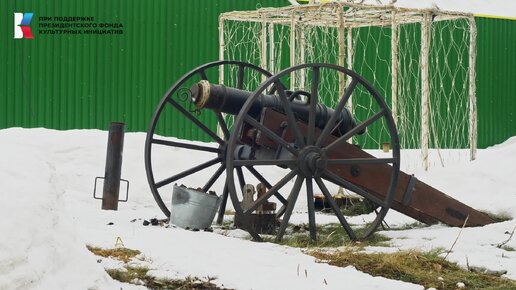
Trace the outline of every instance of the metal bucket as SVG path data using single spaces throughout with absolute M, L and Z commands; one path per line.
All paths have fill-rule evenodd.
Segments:
M 174 185 L 172 197 L 172 204 L 171 209 L 170 222 L 178 227 L 192 229 L 205 229 L 210 227 L 221 202 L 220 197 L 191 189 Z

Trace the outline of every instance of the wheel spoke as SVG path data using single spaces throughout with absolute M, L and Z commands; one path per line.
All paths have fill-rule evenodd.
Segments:
M 202 188 L 202 189 L 204 192 L 208 192 L 208 191 L 211 187 L 216 181 L 218 179 L 225 169 L 225 165 L 223 164 L 221 164 L 221 165 L 217 170 L 211 177 L 208 181 Z
M 201 129 L 218 143 L 222 145 L 224 142 L 219 136 L 207 127 L 196 118 L 189 112 L 184 109 L 184 108 L 171 98 L 170 98 L 166 101 L 173 106 L 179 111 L 186 117 Z
M 311 85 L 311 90 L 309 106 L 308 129 L 307 144 L 311 146 L 314 142 L 315 130 L 315 123 L 316 105 L 318 102 L 318 95 L 319 73 L 319 67 L 314 67 L 313 71 L 313 75 Z
M 288 204 L 279 229 L 277 235 L 276 240 L 280 241 L 282 238 L 288 225 L 288 222 L 290 218 L 295 204 L 298 197 L 301 186 L 304 179 L 304 177 L 300 175 L 298 175 L 296 179 L 295 183 L 288 198 Z
M 343 215 L 335 201 L 329 192 L 326 186 L 320 177 L 316 177 L 315 180 L 322 192 L 325 197 L 329 202 L 332 208 L 332 209 L 339 220 L 341 224 L 347 233 L 351 240 L 357 240 L 357 238 L 354 232 Z
M 272 188 L 272 186 L 257 170 L 250 166 L 246 166 L 246 167 L 261 183 L 265 184 L 267 188 Z M 287 204 L 287 200 L 278 192 L 275 192 L 274 195 L 283 205 Z
M 235 160 L 233 161 L 235 166 L 252 166 L 273 165 L 282 165 L 286 166 L 290 165 L 294 165 L 297 163 L 296 160 L 290 159 L 281 159 L 277 160 L 275 159 L 273 160 Z
M 226 140 L 228 140 L 230 136 L 230 133 L 225 120 L 221 112 L 217 112 L 216 115 L 217 120 L 221 129 L 223 133 L 225 141 Z
M 218 157 L 211 160 L 191 168 L 187 170 L 168 178 L 156 183 L 156 188 L 159 188 L 169 184 L 199 171 L 207 168 L 213 165 L 222 161 L 222 159 Z
M 237 81 L 237 89 L 243 90 L 244 76 L 244 66 L 240 65 L 238 68 Z
M 219 207 L 217 221 L 216 221 L 218 225 L 220 225 L 222 224 L 225 211 L 227 203 L 228 197 L 228 190 L 227 183 L 225 183 L 221 198 L 222 198 L 221 203 Z
M 266 201 L 274 194 L 280 189 L 298 173 L 298 169 L 294 169 L 296 170 L 293 170 L 285 176 L 273 186 L 262 196 L 258 198 L 251 205 L 248 209 L 244 209 L 244 213 L 246 214 L 250 214 Z
M 353 78 L 350 84 L 344 93 L 340 100 L 338 105 L 333 114 L 328 121 L 319 137 L 316 142 L 316 146 L 320 147 L 325 141 L 333 130 L 336 121 L 339 114 L 337 114 L 343 110 L 345 105 L 356 87 L 358 80 L 354 78 Z
M 327 170 L 323 173 L 323 178 L 327 179 L 327 180 L 336 184 L 344 187 L 360 195 L 376 204 L 380 206 L 385 207 L 387 206 L 384 201 L 373 195 L 366 190 L 361 187 L 354 184 Z
M 217 148 L 198 145 L 173 141 L 160 139 L 153 139 L 150 141 L 154 144 L 164 145 L 169 146 L 182 148 L 200 151 L 218 153 L 222 152 Z
M 391 228 L 386 221 L 382 218 L 381 221 L 380 225 L 384 231 L 385 230 L 386 230 Z M 380 213 L 377 208 L 374 208 L 374 211 L 377 217 L 381 214 Z
M 343 165 L 348 164 L 388 164 L 393 163 L 397 160 L 394 158 L 351 158 L 349 159 L 328 159 L 327 163 L 330 164 L 339 164 Z
M 290 127 L 293 132 L 299 147 L 303 147 L 305 146 L 305 142 L 300 130 L 298 126 L 289 101 L 286 95 L 284 88 L 278 85 L 278 87 L 277 85 L 279 97 L 285 110 L 285 115 L 286 113 L 288 123 Z
M 204 80 L 208 80 L 208 79 L 207 77 L 204 69 L 200 70 L 198 71 L 200 72 L 198 72 L 201 79 Z
M 309 228 L 310 232 L 310 236 L 313 241 L 315 241 L 317 236 L 316 233 L 315 213 L 314 202 L 313 185 L 312 178 L 307 178 L 306 181 L 307 194 L 308 212 Z
M 287 143 L 286 141 L 271 130 L 260 123 L 250 116 L 246 115 L 245 117 L 245 121 L 252 126 L 257 129 L 258 129 L 265 134 L 279 145 L 283 147 L 293 154 L 297 156 L 298 154 L 298 150 L 294 148 L 291 144 Z
M 385 115 L 386 111 L 385 109 L 384 109 L 374 115 L 373 116 L 352 129 L 345 134 L 334 141 L 325 148 L 326 151 L 330 151 L 336 148 L 341 144 L 349 139 L 355 135 L 359 132 L 363 131 L 365 129 L 370 125 L 380 118 Z
M 235 167 L 235 168 L 237 175 L 238 180 L 240 185 L 240 190 L 242 190 L 246 183 L 244 177 L 242 169 L 242 167 Z
M 279 218 L 280 217 L 285 213 L 287 204 L 288 204 L 288 202 L 284 204 L 283 204 L 279 210 L 278 210 L 276 214 L 276 218 Z

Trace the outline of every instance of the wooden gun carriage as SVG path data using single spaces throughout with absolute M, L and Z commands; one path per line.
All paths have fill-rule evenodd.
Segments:
M 251 214 L 274 197 L 282 204 L 276 215 L 282 219 L 276 237 L 282 239 L 297 201 L 302 196 L 307 202 L 310 237 L 316 239 L 315 211 L 313 202 L 315 190 L 323 194 L 346 233 L 354 240 L 365 238 L 373 233 L 381 224 L 387 212 L 391 208 L 426 224 L 440 222 L 453 226 L 470 226 L 481 226 L 494 222 L 490 217 L 450 197 L 413 176 L 400 171 L 400 150 L 397 130 L 390 111 L 384 99 L 364 78 L 352 71 L 332 64 L 304 64 L 288 68 L 274 75 L 251 64 L 234 61 L 219 61 L 203 65 L 189 72 L 176 82 L 164 96 L 155 112 L 146 138 L 145 157 L 147 175 L 151 190 L 161 210 L 168 217 L 171 211 L 163 201 L 161 189 L 201 170 L 219 164 L 218 168 L 201 189 L 207 192 L 225 172 L 225 180 L 222 192 L 222 200 L 217 221 L 221 223 L 229 197 L 244 228 L 257 240 L 262 239 L 249 222 Z M 152 156 L 153 146 L 170 146 L 211 153 L 213 159 L 161 180 L 155 180 Z M 218 147 L 202 146 L 184 142 L 166 140 L 159 136 L 156 129 L 165 107 L 170 107 L 176 110 L 216 142 Z M 365 233 L 359 236 L 348 222 L 333 197 L 329 187 L 342 187 L 359 195 L 373 203 L 377 207 L 375 220 L 368 224 Z M 388 141 L 392 147 L 387 156 L 376 157 L 352 143 L 352 138 L 367 134 L 367 129 L 378 122 L 382 123 L 388 133 Z M 334 109 L 323 104 L 321 94 L 322 80 L 331 76 L 338 78 L 344 76 L 348 81 L 348 85 L 342 93 Z M 246 207 L 242 207 L 238 199 L 247 180 L 244 172 L 263 183 L 268 190 L 262 196 Z M 375 104 L 376 110 L 356 120 L 348 108 L 351 97 L 355 93 Z M 285 84 L 290 76 L 302 70 L 311 80 L 308 90 L 288 90 Z M 208 71 L 222 68 L 226 73 L 234 72 L 236 81 L 233 87 L 210 81 Z M 214 113 L 221 131 L 221 136 L 198 119 L 196 113 L 210 110 Z M 285 169 L 285 175 L 271 183 L 257 167 L 265 168 L 275 166 Z M 250 74 L 263 78 L 262 82 L 252 91 L 244 89 Z M 294 180 L 288 195 L 282 195 L 286 184 Z M 233 123 L 229 126 L 224 114 L 234 115 Z M 180 99 L 186 93 L 187 98 Z

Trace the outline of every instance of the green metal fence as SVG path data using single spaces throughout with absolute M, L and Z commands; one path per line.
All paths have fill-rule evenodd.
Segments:
M 152 114 L 159 100 L 176 79 L 198 65 L 218 59 L 218 17 L 220 13 L 233 10 L 253 10 L 260 7 L 287 5 L 289 1 L 267 0 L 257 1 L 245 0 L 195 0 L 183 1 L 161 0 L 150 1 L 132 0 L 91 1 L 85 0 L 49 0 L 45 1 L 29 0 L 25 1 L 3 0 L 0 4 L 0 60 L 2 67 L 0 74 L 0 128 L 13 127 L 42 127 L 58 129 L 92 128 L 107 129 L 110 121 L 122 121 L 127 123 L 127 131 L 147 131 Z M 123 34 L 68 34 L 45 34 L 49 29 L 41 25 L 59 25 L 63 23 L 81 24 L 81 21 L 59 21 L 72 17 L 93 17 L 97 26 L 111 23 L 122 24 Z M 14 27 L 13 16 L 15 12 L 25 13 L 32 12 L 34 16 L 30 25 L 35 39 L 14 39 Z M 183 123 L 167 133 L 178 137 L 192 139 L 204 139 L 189 123 Z M 216 121 L 205 119 L 211 127 Z
M 477 40 L 477 63 L 476 67 L 477 81 L 478 138 L 478 148 L 484 148 L 504 141 L 509 137 L 516 135 L 516 20 L 509 20 L 478 17 L 477 22 L 478 31 Z
M 192 68 L 218 58 L 218 14 L 233 10 L 253 10 L 260 7 L 289 5 L 287 1 L 268 0 L 258 1 L 211 1 L 203 0 L 178 1 L 162 0 L 150 1 L 126 0 L 96 1 L 74 0 L 21 1 L 5 0 L 0 3 L 0 64 L 0 128 L 15 127 L 42 127 L 60 129 L 93 128 L 106 129 L 110 121 L 126 121 L 128 131 L 146 131 L 153 111 L 162 95 L 175 80 Z M 477 66 L 478 147 L 482 148 L 501 142 L 516 133 L 516 21 L 477 17 Z M 45 20 L 39 17 L 94 17 L 94 23 L 117 23 L 123 25 L 123 34 L 92 34 L 86 35 L 64 34 L 41 34 Z M 14 39 L 13 12 L 34 12 L 31 26 L 35 39 Z M 168 134 L 187 139 L 206 139 L 188 123 L 183 122 L 171 127 Z M 215 126 L 215 121 L 208 116 L 203 120 L 210 126 Z

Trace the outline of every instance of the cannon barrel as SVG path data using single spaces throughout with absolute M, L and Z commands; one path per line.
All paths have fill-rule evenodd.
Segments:
M 191 98 L 197 109 L 202 109 L 206 108 L 233 115 L 237 115 L 248 98 L 252 96 L 253 92 L 238 89 L 222 85 L 212 84 L 204 80 L 195 84 L 190 88 Z M 283 105 L 279 97 L 274 95 L 262 94 L 256 99 L 248 112 L 248 114 L 255 118 L 259 116 L 263 108 L 271 108 L 283 113 Z M 305 122 L 308 122 L 310 108 L 308 102 L 303 102 L 291 97 L 294 94 L 304 95 L 310 97 L 308 93 L 300 91 L 290 93 L 289 99 L 291 103 L 291 107 L 297 118 Z M 339 126 L 333 131 L 333 135 L 338 136 L 342 136 L 357 125 L 352 115 L 346 107 L 338 117 L 336 123 Z M 315 109 L 315 126 L 322 130 L 335 112 L 334 110 L 318 102 Z M 358 133 L 363 135 L 364 131 Z

